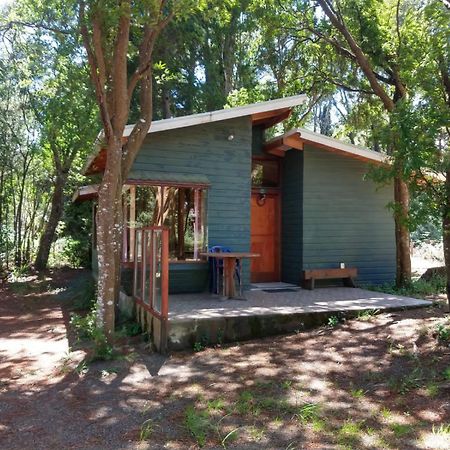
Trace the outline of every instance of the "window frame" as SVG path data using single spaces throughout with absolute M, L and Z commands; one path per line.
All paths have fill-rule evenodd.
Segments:
M 207 224 L 207 210 L 206 206 L 208 191 L 211 184 L 190 182 L 190 183 L 170 181 L 148 180 L 134 179 L 125 181 L 123 188 L 123 196 L 132 187 L 134 187 L 134 218 L 136 213 L 136 188 L 149 186 L 162 188 L 162 198 L 164 203 L 164 196 L 165 188 L 177 188 L 192 189 L 195 197 L 197 192 L 203 191 L 203 195 L 198 200 L 194 200 L 194 208 L 197 209 L 199 200 L 200 206 L 204 203 L 204 210 L 200 207 L 199 221 L 195 220 L 194 225 L 194 233 L 202 234 L 204 241 L 198 248 L 194 247 L 194 254 L 192 259 L 186 260 L 168 257 L 170 263 L 184 264 L 189 263 L 195 264 L 204 262 L 200 255 L 207 247 L 208 233 Z M 136 232 L 130 232 L 137 229 L 133 227 L 124 226 L 123 233 L 122 264 L 127 265 L 134 265 L 134 252 L 133 247 Z M 123 207 L 123 216 L 124 224 L 128 223 L 127 208 Z M 155 226 L 163 226 L 159 221 Z M 129 236 L 130 246 L 128 246 L 127 237 Z

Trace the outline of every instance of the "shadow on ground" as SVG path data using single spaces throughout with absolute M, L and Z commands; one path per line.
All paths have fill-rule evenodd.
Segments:
M 69 353 L 69 342 L 74 343 L 72 333 L 67 331 L 71 300 L 59 290 L 79 277 L 79 272 L 65 271 L 52 274 L 45 291 L 34 290 L 16 293 L 8 289 L 0 292 L 0 440 L 2 449 L 110 449 L 207 448 L 271 449 L 330 448 L 435 448 L 449 436 L 440 425 L 450 423 L 450 386 L 443 373 L 450 364 L 449 349 L 436 344 L 432 329 L 445 316 L 441 309 L 433 308 L 384 315 L 343 323 L 334 328 L 323 328 L 293 335 L 267 339 L 195 353 L 185 352 L 166 357 L 149 353 L 143 342 L 124 346 L 120 359 L 75 367 L 84 358 L 82 352 Z

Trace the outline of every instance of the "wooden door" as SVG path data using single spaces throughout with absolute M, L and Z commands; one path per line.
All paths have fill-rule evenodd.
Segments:
M 271 282 L 280 281 L 280 250 L 279 246 L 280 236 L 279 199 L 278 193 L 268 193 L 262 202 L 258 193 L 253 193 L 251 200 L 251 251 L 260 254 L 260 257 L 251 260 L 251 282 Z

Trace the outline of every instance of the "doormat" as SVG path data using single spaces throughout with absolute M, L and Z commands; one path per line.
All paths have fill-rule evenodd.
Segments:
M 273 289 L 263 289 L 263 292 L 274 293 L 292 292 L 297 292 L 298 290 L 299 289 L 285 288 L 275 288 Z

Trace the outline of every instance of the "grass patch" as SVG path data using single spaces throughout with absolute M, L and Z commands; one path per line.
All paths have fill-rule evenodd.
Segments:
M 239 414 L 249 414 L 252 412 L 255 405 L 253 392 L 248 391 L 243 391 L 239 396 L 239 398 L 236 405 L 236 408 Z
M 391 378 L 388 383 L 389 388 L 394 391 L 402 395 L 406 394 L 413 390 L 423 386 L 424 378 L 421 368 L 416 367 L 408 374 L 399 378 Z
M 421 440 L 423 445 L 427 448 L 432 448 L 438 450 L 448 450 L 450 441 L 450 424 L 441 424 L 440 426 L 433 425 L 431 432 L 426 433 L 422 436 Z
M 366 392 L 362 389 L 352 389 L 351 392 L 352 397 L 356 399 L 359 399 L 364 397 Z
M 240 427 L 239 427 L 232 430 L 225 435 L 221 442 L 221 445 L 225 448 L 228 441 L 232 441 L 231 442 L 237 439 L 239 431 L 240 431 Z
M 145 441 L 149 439 L 154 430 L 154 425 L 152 420 L 151 419 L 147 419 L 141 426 L 140 435 L 140 441 Z
M 380 310 L 376 309 L 372 309 L 370 310 L 366 310 L 359 312 L 356 318 L 357 320 L 364 321 L 369 321 L 374 318 L 374 317 L 380 313 Z
M 360 448 L 360 444 L 362 431 L 359 423 L 348 420 L 341 427 L 338 432 L 337 441 L 340 446 L 346 449 Z
M 207 407 L 208 411 L 212 412 L 213 411 L 217 411 L 224 410 L 225 408 L 225 404 L 223 400 L 224 399 L 219 398 L 209 401 L 208 400 Z
M 407 435 L 412 433 L 414 430 L 413 426 L 408 424 L 404 424 L 394 423 L 390 425 L 390 428 L 394 434 L 397 438 L 400 438 Z
M 375 291 L 400 295 L 404 296 L 422 298 L 425 296 L 429 296 L 443 294 L 446 292 L 446 281 L 444 277 L 437 276 L 428 281 L 422 280 L 420 279 L 413 281 L 406 286 L 398 289 L 394 284 L 372 285 L 366 286 L 367 289 Z
M 392 417 L 392 413 L 391 410 L 385 407 L 384 407 L 380 410 L 380 414 L 383 419 L 388 420 Z
M 194 406 L 191 405 L 186 408 L 185 414 L 185 418 L 184 422 L 187 430 L 194 438 L 199 446 L 202 447 L 206 444 L 207 435 L 211 427 L 208 413 L 205 411 L 195 409 Z
M 443 435 L 448 437 L 449 439 L 450 437 L 450 424 L 442 424 L 438 426 L 433 425 L 432 429 L 432 433 L 436 435 Z
M 319 419 L 320 406 L 318 404 L 314 403 L 307 403 L 297 408 L 297 411 L 295 415 L 301 422 L 311 422 L 315 421 Z
M 450 381 L 450 366 L 446 368 L 445 368 L 443 372 L 444 379 L 448 381 Z
M 326 429 L 326 424 L 325 420 L 317 418 L 314 418 L 311 423 L 313 431 L 317 433 L 323 433 Z
M 433 382 L 429 382 L 426 387 L 426 392 L 429 397 L 434 398 L 438 396 L 439 392 L 439 387 L 437 383 Z
M 259 441 L 263 439 L 265 435 L 265 430 L 257 427 L 255 426 L 250 426 L 249 428 L 248 426 L 248 431 L 250 438 L 254 441 Z

